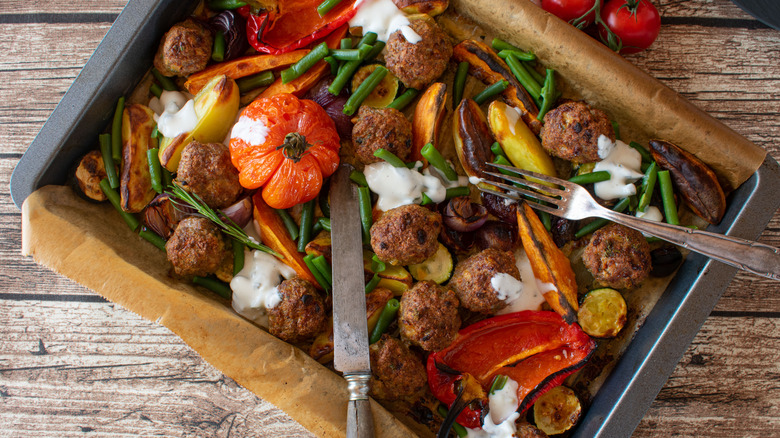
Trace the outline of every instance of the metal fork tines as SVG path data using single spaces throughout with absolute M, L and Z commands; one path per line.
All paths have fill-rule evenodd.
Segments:
M 499 182 L 489 181 L 485 183 L 507 191 L 506 193 L 482 185 L 478 186 L 481 191 L 517 201 L 526 198 L 537 202 L 529 202 L 530 206 L 538 210 L 569 219 L 577 220 L 589 217 L 601 217 L 673 243 L 735 267 L 776 280 L 780 280 L 780 250 L 771 246 L 739 238 L 652 221 L 616 212 L 599 205 L 584 188 L 574 183 L 538 173 L 498 164 L 486 163 L 490 166 L 506 171 L 518 176 L 489 172 L 484 173 L 515 185 Z

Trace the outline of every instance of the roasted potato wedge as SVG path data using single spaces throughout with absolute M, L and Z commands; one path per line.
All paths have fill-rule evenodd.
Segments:
M 155 197 L 156 193 L 152 187 L 147 155 L 147 151 L 155 146 L 150 145 L 153 141 L 151 135 L 156 124 L 154 120 L 154 112 L 145 105 L 137 104 L 131 104 L 126 106 L 123 113 L 122 132 L 122 164 L 120 184 L 121 207 L 125 212 L 136 213 L 142 211 L 147 204 Z
M 494 137 L 501 145 L 508 158 L 513 165 L 519 168 L 536 172 L 551 176 L 558 176 L 552 159 L 542 147 L 538 139 L 529 128 L 527 124 L 516 114 L 511 114 L 515 109 L 499 101 L 493 101 L 488 108 L 488 123 Z
M 412 149 L 410 159 L 417 161 L 422 161 L 427 164 L 426 160 L 420 154 L 421 149 L 428 143 L 432 143 L 434 147 L 438 147 L 438 139 L 441 126 L 445 113 L 445 103 L 447 99 L 446 84 L 437 81 L 429 86 L 420 98 L 415 108 L 412 120 Z
M 432 16 L 438 15 L 444 12 L 447 8 L 449 4 L 449 0 L 394 0 L 395 5 L 405 13 L 408 15 L 415 14 L 426 14 Z
M 492 162 L 494 157 L 490 148 L 494 141 L 484 114 L 475 101 L 468 99 L 463 99 L 455 111 L 453 127 L 453 138 L 458 158 L 464 170 L 469 177 L 475 177 L 483 179 L 493 179 L 484 172 L 488 170 L 486 162 Z
M 453 58 L 459 62 L 469 62 L 469 73 L 488 85 L 492 84 L 500 80 L 507 80 L 510 84 L 501 94 L 505 102 L 519 110 L 524 120 L 534 134 L 539 134 L 542 124 L 538 117 L 539 110 L 533 99 L 515 77 L 506 63 L 486 44 L 473 40 L 465 40 L 453 47 Z
M 726 205 L 725 194 L 715 174 L 706 164 L 690 153 L 669 142 L 660 140 L 651 140 L 649 144 L 653 158 L 662 169 L 669 170 L 677 191 L 694 213 L 698 215 L 711 224 L 718 224 L 725 213 Z
M 77 194 L 90 201 L 97 202 L 107 201 L 107 198 L 99 185 L 100 181 L 107 177 L 101 152 L 94 149 L 81 158 L 70 174 L 69 180 L 75 189 Z

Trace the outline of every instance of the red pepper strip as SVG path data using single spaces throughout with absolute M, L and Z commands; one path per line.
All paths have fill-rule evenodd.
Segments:
M 464 328 L 447 348 L 429 355 L 427 365 L 429 385 L 434 396 L 449 407 L 455 399 L 459 382 L 468 376 L 477 380 L 485 393 L 479 402 L 466 407 L 458 418 L 458 423 L 471 428 L 480 427 L 483 407 L 487 405 L 487 393 L 494 377 L 499 374 L 507 375 L 518 383 L 517 397 L 521 401 L 518 411 L 523 412 L 541 395 L 549 389 L 560 384 L 565 378 L 584 365 L 597 345 L 577 324 L 568 325 L 557 313 L 548 311 L 524 311 L 490 318 Z
M 238 12 L 247 19 L 247 39 L 251 46 L 261 53 L 278 54 L 288 52 L 305 46 L 316 40 L 323 38 L 344 24 L 356 14 L 360 0 L 344 0 L 331 10 L 324 17 L 320 17 L 316 8 L 323 0 L 292 0 L 279 3 L 279 12 L 265 12 L 259 15 L 251 14 L 248 7 L 239 8 Z

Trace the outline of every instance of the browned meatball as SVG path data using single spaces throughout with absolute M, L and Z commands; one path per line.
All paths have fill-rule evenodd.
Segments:
M 293 343 L 299 342 L 312 337 L 326 329 L 327 311 L 323 298 L 314 286 L 308 281 L 297 277 L 281 282 L 278 289 L 281 298 L 281 302 L 269 309 L 269 332 L 282 340 Z
M 204 69 L 211 56 L 213 40 L 211 32 L 206 28 L 192 19 L 189 19 L 175 25 L 164 35 L 154 59 L 154 67 L 166 76 L 186 76 Z
M 196 276 L 205 276 L 215 273 L 225 263 L 232 263 L 232 253 L 231 248 L 225 240 L 217 226 L 208 219 L 202 217 L 190 216 L 180 221 L 173 234 L 166 244 L 167 257 L 172 264 L 176 274 L 183 277 Z
M 583 261 L 588 270 L 592 273 L 597 282 L 613 288 L 624 289 L 634 288 L 647 278 L 651 269 L 651 260 L 649 244 L 640 232 L 618 224 L 611 224 L 594 232 L 583 254 Z
M 384 334 L 381 339 L 370 347 L 370 356 L 372 376 L 370 382 L 371 395 L 378 399 L 385 400 L 395 400 L 410 399 L 424 389 L 427 384 L 427 375 L 422 361 L 401 341 Z
M 440 76 L 444 72 L 453 53 L 453 47 L 448 35 L 431 19 L 411 19 L 409 27 L 420 36 L 421 40 L 414 44 L 407 41 L 400 30 L 393 33 L 387 40 L 385 60 L 388 69 L 403 82 L 406 87 L 413 88 L 421 90 Z
M 224 208 L 234 203 L 242 190 L 238 176 L 238 172 L 232 164 L 229 149 L 223 143 L 200 143 L 194 140 L 183 149 L 180 163 L 178 167 L 176 179 L 186 190 L 199 196 L 209 206 L 213 208 Z
M 438 236 L 442 227 L 441 215 L 415 204 L 411 204 L 395 208 L 384 213 L 378 221 L 372 225 L 370 232 L 372 249 L 381 260 L 396 265 L 407 265 L 420 263 L 432 256 L 438 248 Z
M 614 141 L 615 139 L 613 128 L 607 115 L 602 111 L 592 107 L 584 101 L 569 101 L 547 112 L 544 118 L 544 125 L 540 134 L 543 146 L 548 153 L 563 159 L 577 163 L 597 162 L 601 160 L 598 154 L 598 139 L 602 134 Z
M 506 307 L 507 303 L 499 298 L 499 293 L 493 287 L 491 281 L 496 274 L 502 273 L 509 274 L 520 281 L 520 275 L 515 263 L 515 257 L 511 252 L 503 251 L 492 248 L 488 248 L 460 262 L 456 266 L 449 285 L 455 292 L 460 300 L 462 306 L 472 311 L 487 314 L 493 314 Z
M 412 141 L 412 126 L 410 121 L 398 110 L 391 108 L 376 108 L 361 106 L 358 112 L 358 119 L 352 129 L 352 137 L 358 159 L 365 164 L 383 161 L 372 154 L 379 149 L 384 149 L 396 155 L 402 160 L 406 160 L 410 154 Z
M 413 288 L 403 293 L 400 303 L 398 322 L 402 338 L 428 351 L 434 351 L 443 349 L 453 341 L 460 327 L 461 321 L 458 312 L 459 302 L 454 292 L 446 289 L 433 282 L 427 281 L 420 281 Z

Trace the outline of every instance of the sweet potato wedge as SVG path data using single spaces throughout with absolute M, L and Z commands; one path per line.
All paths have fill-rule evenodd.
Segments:
M 295 63 L 308 53 L 309 49 L 303 49 L 277 55 L 260 54 L 247 56 L 215 64 L 189 76 L 184 85 L 185 89 L 192 94 L 197 94 L 214 76 L 225 75 L 235 80 L 244 77 L 256 74 L 265 71 L 287 66 Z
M 268 206 L 262 198 L 259 191 L 253 196 L 254 210 L 253 216 L 259 231 L 262 242 L 263 243 L 284 256 L 283 262 L 294 269 L 298 276 L 309 281 L 317 288 L 321 288 L 319 284 L 309 270 L 304 261 L 302 256 L 297 250 L 297 245 L 291 238 L 281 219 L 274 209 Z
M 706 164 L 690 153 L 669 142 L 660 140 L 651 140 L 649 143 L 652 156 L 662 169 L 669 170 L 676 190 L 695 214 L 712 224 L 718 224 L 725 213 L 726 205 L 725 194 L 715 174 Z
M 394 2 L 398 8 L 408 15 L 417 14 L 426 14 L 430 16 L 435 16 L 440 14 L 446 10 L 449 4 L 449 0 L 395 0 Z
M 548 304 L 569 324 L 576 322 L 578 308 L 576 279 L 569 260 L 557 246 L 534 211 L 526 202 L 522 206 L 517 208 L 517 218 L 519 234 L 525 251 L 530 261 L 534 275 L 540 284 L 540 288 Z
M 504 101 L 519 110 L 523 119 L 532 131 L 538 135 L 541 128 L 541 121 L 537 118 L 539 110 L 533 99 L 517 80 L 504 60 L 499 57 L 492 48 L 485 44 L 474 40 L 465 40 L 453 47 L 453 58 L 459 62 L 469 62 L 469 73 L 479 79 L 488 86 L 500 80 L 507 80 L 510 84 L 501 94 Z
M 126 105 L 123 113 L 122 130 L 122 166 L 120 178 L 120 185 L 121 207 L 124 211 L 132 213 L 140 212 L 154 197 L 156 193 L 152 188 L 147 155 L 147 151 L 155 146 L 149 146 L 152 141 L 151 134 L 156 124 L 154 120 L 154 112 L 144 105 L 138 104 Z
M 430 85 L 419 99 L 414 112 L 412 120 L 412 149 L 410 159 L 417 161 L 423 161 L 427 166 L 427 162 L 420 154 L 421 149 L 428 143 L 432 143 L 434 147 L 438 147 L 437 143 L 440 129 L 445 113 L 445 103 L 447 99 L 446 84 L 437 82 Z

